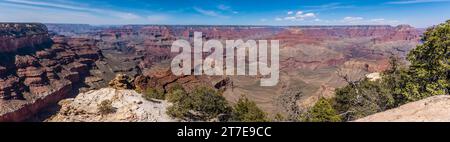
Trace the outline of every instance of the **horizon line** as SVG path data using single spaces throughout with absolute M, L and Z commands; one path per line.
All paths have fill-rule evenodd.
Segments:
M 400 24 L 396 25 L 382 24 L 363 24 L 347 25 L 343 24 L 339 25 L 331 25 L 333 24 L 327 25 L 278 25 L 262 25 L 254 24 L 256 25 L 244 24 L 97 24 L 77 23 L 41 23 L 43 24 L 53 24 L 58 25 L 56 24 L 65 25 L 80 25 L 99 26 L 225 26 L 239 26 L 250 27 L 254 26 L 259 27 L 305 27 L 316 27 L 314 26 L 321 27 L 327 27 L 338 26 L 342 27 L 355 26 L 380 26 L 380 27 L 384 26 L 388 26 L 395 27 L 405 25 L 405 26 L 409 26 L 415 28 L 424 28 L 422 27 L 415 27 L 410 24 Z M 30 22 L 33 23 L 39 23 L 41 22 Z M 21 23 L 27 23 L 25 22 L 18 22 Z
M 394 27 L 403 26 L 408 26 L 419 29 L 424 28 L 432 27 L 433 26 L 423 27 L 417 27 L 413 26 L 410 24 L 400 24 L 396 25 L 384 24 L 361 24 L 347 25 L 343 24 L 339 25 L 326 24 L 310 25 L 262 25 L 254 24 L 256 25 L 242 24 L 98 24 L 78 23 L 54 23 L 34 22 L 0 22 L 0 24 L 15 24 L 13 23 L 22 24 L 41 24 L 48 25 L 52 24 L 57 25 L 86 25 L 95 27 L 110 26 L 218 26 L 222 27 L 231 26 L 254 27 L 340 27 L 361 26 L 377 26 L 381 27 L 386 26 Z

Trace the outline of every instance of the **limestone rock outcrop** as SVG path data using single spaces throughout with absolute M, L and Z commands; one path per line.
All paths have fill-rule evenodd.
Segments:
M 435 96 L 424 99 L 416 102 L 412 102 L 396 108 L 382 112 L 378 113 L 356 120 L 356 122 L 450 122 L 450 95 L 442 95 L 440 96 Z
M 99 90 L 94 90 L 77 95 L 77 97 L 72 99 L 67 99 L 60 102 L 61 108 L 57 114 L 45 121 L 54 122 L 168 122 L 179 121 L 172 118 L 166 114 L 167 107 L 168 107 L 172 104 L 161 100 L 157 102 L 148 101 L 142 98 L 142 95 L 132 90 L 119 90 L 112 88 L 104 88 Z M 114 111 L 107 114 L 103 114 L 99 112 L 99 106 L 103 101 L 107 101 L 111 102 L 111 106 Z

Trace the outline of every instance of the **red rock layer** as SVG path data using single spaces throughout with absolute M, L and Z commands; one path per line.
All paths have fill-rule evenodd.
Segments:
M 96 46 L 96 41 L 91 39 L 75 38 L 69 38 L 61 36 L 57 36 L 53 38 L 53 44 L 37 45 L 42 47 L 38 48 L 29 47 L 28 44 L 18 44 L 15 48 L 21 51 L 8 50 L 13 48 L 6 48 L 0 53 L 5 60 L 0 61 L 0 121 L 22 121 L 35 113 L 44 107 L 55 103 L 70 94 L 70 92 L 78 89 L 71 87 L 82 82 L 89 74 L 89 70 L 94 66 L 96 61 L 102 57 L 100 51 Z M 28 35 L 30 33 L 19 33 L 17 38 L 38 38 L 34 34 Z M 25 24 L 17 27 L 23 27 L 36 28 Z M 32 31 L 37 29 L 29 29 Z
M 29 24 L 7 23 L 0 23 L 0 52 L 12 52 L 16 51 L 20 48 L 27 47 L 31 48 L 42 45 L 42 44 L 50 42 L 46 26 L 42 24 Z

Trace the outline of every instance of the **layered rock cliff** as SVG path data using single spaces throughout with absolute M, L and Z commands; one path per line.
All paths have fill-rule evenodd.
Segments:
M 28 48 L 35 48 L 40 46 L 44 44 L 48 44 L 51 40 L 50 40 L 48 35 L 47 28 L 44 24 L 40 24 L 32 23 L 34 24 L 8 23 L 0 23 L 0 52 L 12 52 L 16 51 L 21 48 L 27 47 Z
M 69 38 L 61 36 L 53 37 L 53 40 L 49 37 L 45 26 L 41 24 L 2 24 L 2 29 L 0 29 L 1 37 L 5 40 L 6 44 L 2 44 L 0 67 L 0 121 L 21 121 L 36 113 L 43 108 L 53 104 L 69 95 L 73 92 L 76 92 L 79 85 L 84 83 L 86 77 L 90 76 L 90 70 L 96 66 L 95 64 L 102 56 L 95 44 L 94 40 L 89 39 Z

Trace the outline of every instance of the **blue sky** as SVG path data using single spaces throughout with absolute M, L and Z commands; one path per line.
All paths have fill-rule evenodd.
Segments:
M 215 24 L 224 25 L 349 25 L 372 24 L 387 24 L 391 25 L 408 24 L 418 27 L 426 27 L 440 23 L 450 18 L 450 0 L 335 0 L 0 0 L 0 22 L 35 22 L 58 23 L 81 23 L 99 25 L 132 24 L 202 24 L 211 25 Z

